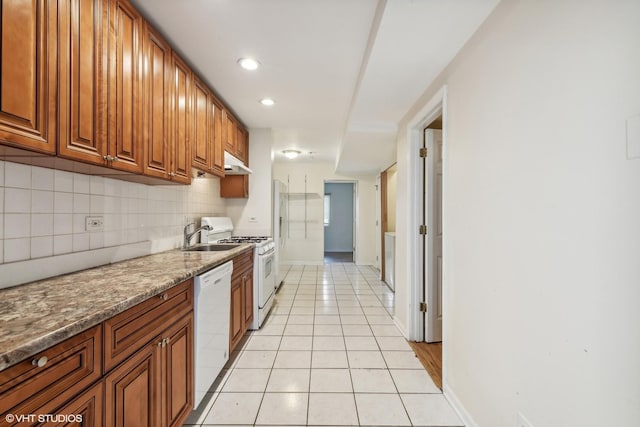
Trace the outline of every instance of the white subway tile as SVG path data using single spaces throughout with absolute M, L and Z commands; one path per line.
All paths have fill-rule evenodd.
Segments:
M 79 194 L 90 194 L 90 176 L 81 174 L 73 174 L 73 189 L 74 193 Z
M 44 237 L 35 237 L 31 239 L 31 258 L 38 258 L 49 257 L 53 255 L 53 236 L 48 236 Z
M 85 194 L 73 194 L 73 213 L 82 213 L 86 214 L 90 213 L 90 196 Z
M 86 214 L 73 214 L 73 232 L 74 234 L 79 233 L 84 233 L 86 230 Z
M 99 231 L 101 232 L 91 232 L 90 235 L 90 249 L 99 249 L 104 247 L 104 232 Z
M 53 236 L 54 232 L 54 214 L 31 214 L 31 231 L 30 235 L 33 237 L 48 236 Z
M 4 214 L 2 213 L 0 213 L 0 239 L 4 239 Z
M 31 209 L 31 190 L 27 189 L 9 188 L 5 188 L 5 206 L 4 211 L 7 213 L 30 213 Z
M 105 200 L 104 196 L 100 195 L 91 195 L 90 198 L 90 212 L 93 214 L 103 214 L 105 210 Z
M 32 190 L 31 195 L 31 213 L 54 213 L 54 192 L 48 191 Z
M 90 233 L 81 233 L 73 235 L 73 252 L 77 252 L 89 250 L 90 244 Z
M 73 230 L 73 215 L 69 214 L 54 214 L 54 235 L 63 235 L 72 234 Z
M 98 195 L 104 195 L 104 178 L 99 176 L 91 176 L 90 179 L 90 192 L 93 196 L 93 194 Z
M 38 167 L 32 167 L 32 189 L 40 190 L 53 191 L 54 189 L 54 170 L 46 168 Z
M 30 214 L 20 214 L 8 213 L 4 215 L 4 238 L 9 239 L 26 238 L 30 237 Z
M 0 264 L 3 263 L 4 263 L 4 240 L 0 238 Z
M 69 213 L 73 213 L 73 193 L 59 192 L 54 192 L 54 213 L 59 214 Z
M 19 239 L 4 239 L 4 263 L 19 261 L 29 259 L 30 255 L 30 238 L 21 238 Z
M 0 186 L 4 186 L 5 182 L 5 162 L 1 160 L 0 161 Z
M 9 162 L 5 162 L 5 187 L 21 188 L 30 189 L 31 187 L 31 166 L 17 163 Z
M 74 189 L 73 178 L 73 174 L 69 172 L 56 170 L 54 173 L 54 190 L 57 192 L 66 192 L 71 193 Z
M 54 255 L 69 253 L 73 252 L 73 236 L 70 234 L 64 235 L 54 236 Z

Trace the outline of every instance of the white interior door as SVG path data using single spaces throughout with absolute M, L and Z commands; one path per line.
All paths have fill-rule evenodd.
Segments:
M 442 130 L 426 129 L 424 137 L 425 145 L 428 149 L 426 175 L 426 192 L 424 212 L 427 216 L 427 249 L 425 253 L 427 304 L 427 311 L 425 317 L 426 333 L 425 342 L 437 342 L 442 341 L 442 225 Z

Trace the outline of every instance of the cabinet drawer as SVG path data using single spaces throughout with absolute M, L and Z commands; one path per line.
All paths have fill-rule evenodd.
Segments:
M 0 413 L 25 414 L 50 413 L 81 391 L 101 376 L 102 336 L 102 327 L 98 325 L 42 352 L 0 373 Z M 46 362 L 43 366 L 39 367 L 35 361 Z M 8 425 L 3 416 L 0 425 Z
M 109 371 L 136 351 L 141 348 L 166 328 L 166 325 L 171 324 L 193 309 L 193 278 L 182 283 L 127 310 L 104 322 L 104 373 Z
M 254 259 L 253 254 L 254 253 L 253 249 L 250 249 L 233 258 L 233 268 L 232 279 L 240 276 L 249 269 L 253 268 L 253 263 Z

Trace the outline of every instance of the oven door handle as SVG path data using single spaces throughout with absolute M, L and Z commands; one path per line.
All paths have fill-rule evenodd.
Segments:
M 273 254 L 275 252 L 275 248 L 273 248 L 268 251 L 262 254 L 259 255 L 261 256 L 267 256 Z

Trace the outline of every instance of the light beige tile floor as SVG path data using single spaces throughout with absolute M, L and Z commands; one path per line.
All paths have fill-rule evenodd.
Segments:
M 462 422 L 426 372 L 393 321 L 393 293 L 378 278 L 378 272 L 370 267 L 359 267 L 352 264 L 329 264 L 322 266 L 291 266 L 277 295 L 274 308 L 261 329 L 249 332 L 198 409 L 191 414 L 185 425 L 206 426 L 377 426 L 463 426 Z

